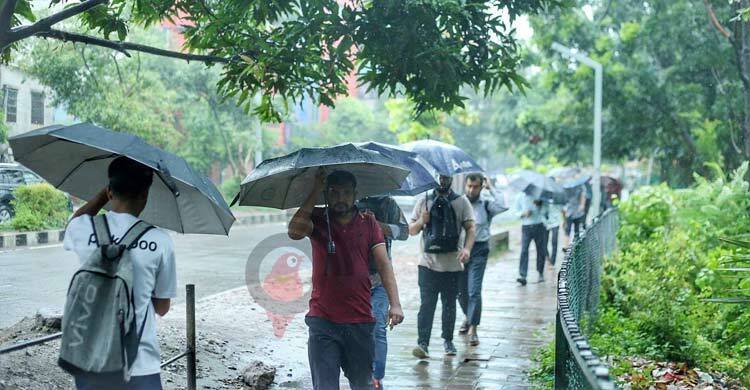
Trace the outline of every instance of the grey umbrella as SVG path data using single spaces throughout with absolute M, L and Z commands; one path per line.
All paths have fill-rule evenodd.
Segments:
M 87 123 L 70 126 L 50 126 L 13 137 L 9 140 L 16 160 L 41 176 L 54 186 L 79 198 L 90 199 L 108 184 L 107 169 L 110 162 L 120 156 L 128 157 L 154 169 L 155 179 L 150 191 L 147 205 L 140 217 L 148 223 L 182 233 L 227 234 L 235 219 L 222 196 L 210 180 L 194 171 L 185 160 L 148 144 L 140 138 L 130 134 L 112 131 Z
M 515 174 L 509 185 L 514 188 L 527 194 L 536 199 L 548 200 L 557 203 L 565 204 L 564 188 L 554 180 L 539 173 L 527 170 L 523 170 Z
M 241 205 L 260 206 L 285 209 L 301 206 L 308 196 L 315 179 L 316 168 L 323 167 L 328 172 L 343 170 L 351 172 L 357 178 L 357 196 L 360 198 L 389 192 L 400 188 L 409 171 L 395 160 L 378 152 L 358 147 L 352 144 L 342 144 L 337 146 L 322 148 L 303 148 L 288 155 L 263 161 L 242 182 L 240 192 L 235 200 Z M 325 204 L 322 194 L 316 204 Z

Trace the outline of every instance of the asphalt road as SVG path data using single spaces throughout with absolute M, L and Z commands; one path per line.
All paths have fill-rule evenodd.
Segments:
M 77 257 L 71 252 L 67 252 L 59 245 L 0 252 L 0 328 L 8 327 L 26 316 L 33 316 L 39 308 L 62 309 L 70 278 L 79 265 Z M 275 233 L 285 232 L 285 223 L 271 224 L 233 227 L 229 237 L 204 235 L 173 235 L 177 260 L 177 270 L 178 286 L 183 286 L 188 283 L 195 283 L 197 299 L 203 297 L 241 286 L 245 284 L 245 266 L 249 255 L 254 247 L 263 239 Z M 179 287 L 177 302 L 184 300 L 184 287 Z

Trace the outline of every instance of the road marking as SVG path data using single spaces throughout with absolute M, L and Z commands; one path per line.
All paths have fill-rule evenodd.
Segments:
M 0 250 L 0 254 L 5 253 L 15 252 L 17 251 L 32 250 L 43 249 L 61 247 L 64 245 L 61 243 L 56 243 L 58 244 L 53 244 L 37 246 L 23 247 L 16 247 L 16 248 Z

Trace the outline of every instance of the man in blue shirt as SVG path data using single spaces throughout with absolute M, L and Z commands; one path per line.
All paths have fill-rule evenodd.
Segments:
M 459 287 L 458 300 L 466 319 L 459 330 L 459 334 L 469 334 L 470 345 L 475 346 L 479 344 L 477 333 L 477 328 L 480 322 L 482 302 L 481 290 L 485 270 L 490 249 L 489 243 L 490 237 L 490 226 L 493 217 L 507 210 L 504 204 L 502 195 L 493 189 L 488 179 L 478 174 L 472 174 L 467 177 L 465 188 L 465 193 L 473 208 L 476 233 L 475 242 L 468 262 L 464 264 L 464 269 L 459 279 Z M 488 190 L 483 192 L 483 188 Z
M 546 233 L 546 229 L 544 223 L 544 216 L 547 211 L 547 206 L 542 200 L 534 198 L 525 193 L 521 193 L 516 200 L 515 209 L 520 212 L 522 223 L 522 242 L 519 271 L 520 276 L 516 281 L 525 287 L 527 282 L 528 262 L 529 253 L 528 252 L 531 242 L 534 241 L 537 254 L 537 260 L 536 264 L 539 275 L 538 282 L 543 282 L 544 261 L 547 253 L 546 246 L 544 240 Z

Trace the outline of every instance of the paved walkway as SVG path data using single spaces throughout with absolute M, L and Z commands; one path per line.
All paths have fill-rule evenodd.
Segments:
M 551 333 L 543 331 L 555 320 L 555 291 L 556 279 L 550 266 L 546 270 L 546 283 L 536 283 L 537 277 L 534 268 L 530 269 L 529 285 L 522 287 L 516 283 L 520 245 L 520 229 L 512 229 L 510 237 L 510 251 L 494 256 L 488 265 L 484 281 L 482 323 L 479 328 L 480 346 L 470 347 L 465 337 L 456 335 L 454 341 L 459 352 L 455 357 L 444 357 L 440 332 L 440 310 L 436 312 L 430 348 L 431 358 L 421 361 L 412 356 L 411 352 L 416 343 L 416 322 L 419 305 L 418 291 L 401 292 L 406 319 L 396 332 L 389 332 L 389 351 L 388 364 L 384 384 L 387 389 L 513 389 L 530 387 L 525 371 L 531 366 L 530 356 L 537 347 L 548 341 Z M 460 313 L 457 317 L 457 328 L 464 317 Z M 535 258 L 535 251 L 531 249 L 531 259 Z M 406 281 L 399 279 L 400 285 Z

